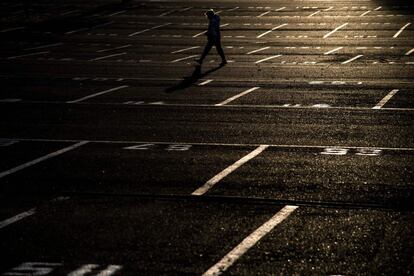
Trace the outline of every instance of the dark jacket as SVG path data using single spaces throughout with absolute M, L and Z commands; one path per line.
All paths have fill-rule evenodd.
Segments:
M 216 39 L 220 39 L 221 36 L 220 31 L 220 17 L 216 14 L 209 20 L 209 24 L 208 29 L 206 35 L 209 37 L 207 38 Z

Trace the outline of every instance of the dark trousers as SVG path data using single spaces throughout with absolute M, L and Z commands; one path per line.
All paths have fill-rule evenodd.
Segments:
M 206 45 L 202 54 L 200 58 L 200 61 L 201 63 L 208 54 L 212 47 L 213 46 L 215 46 L 218 54 L 219 54 L 222 60 L 222 61 L 226 61 L 225 55 L 221 45 L 221 39 L 219 38 L 211 38 L 209 37 Z

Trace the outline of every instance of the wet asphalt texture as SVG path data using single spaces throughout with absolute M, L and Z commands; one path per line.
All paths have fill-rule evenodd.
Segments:
M 414 194 L 414 47 L 414 5 L 410 2 L 371 0 L 185 1 L 45 0 L 41 1 L 3 1 L 0 5 L 0 153 L 0 221 L 1 275 L 247 275 L 412 275 L 414 271 Z M 202 52 L 206 39 L 203 34 L 208 23 L 203 13 L 211 7 L 221 16 L 223 48 L 229 64 L 222 66 L 214 47 L 201 67 L 194 62 Z M 230 255 L 231 262 L 222 262 L 232 250 L 246 248 L 245 241 L 275 217 L 280 220 L 239 254 Z M 290 214 L 284 214 L 286 206 L 297 208 Z

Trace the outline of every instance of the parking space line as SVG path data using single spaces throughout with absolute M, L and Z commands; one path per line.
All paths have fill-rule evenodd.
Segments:
M 382 7 L 383 6 L 379 6 L 375 9 L 373 10 L 376 11 L 377 11 L 381 9 Z
M 97 51 L 98 53 L 105 52 L 109 51 L 122 49 L 127 48 L 133 45 L 129 44 L 126 44 L 128 45 L 125 45 L 113 48 L 100 50 Z
M 408 56 L 412 53 L 414 52 L 414 48 L 412 48 L 412 49 L 406 52 L 405 55 Z
M 366 11 L 359 16 L 362 17 L 371 12 L 371 10 L 367 10 L 369 11 Z
M 35 214 L 36 212 L 36 208 L 34 208 L 27 211 L 21 213 L 5 220 L 1 221 L 0 222 L 0 229 L 4 228 L 9 225 L 19 221 L 29 216 L 31 216 Z
M 218 262 L 206 271 L 202 276 L 216 276 L 221 274 L 225 271 L 231 266 L 261 239 L 278 225 L 282 222 L 299 207 L 298 206 L 286 205 L 271 218 L 253 232 L 240 243 Z
M 84 145 L 88 143 L 88 141 L 82 141 L 75 144 L 46 155 L 33 160 L 8 170 L 0 173 L 0 178 L 2 178 L 9 175 L 24 169 L 32 166 L 46 160 L 62 154 L 77 148 Z
M 0 33 L 3 33 L 12 31 L 26 29 L 26 27 L 13 27 L 15 28 L 11 28 L 0 30 Z
M 127 54 L 126 52 L 122 52 L 124 53 L 119 53 L 105 56 L 92 59 L 89 61 L 96 61 L 105 59 L 117 56 L 119 56 Z
M 108 15 L 110 17 L 121 14 L 127 12 L 127 10 L 123 10 L 123 11 L 116 12 Z
M 324 39 L 327 38 L 337 31 L 344 27 L 348 25 L 348 23 L 345 23 L 341 25 L 328 33 L 323 36 Z
M 225 169 L 206 182 L 205 184 L 193 192 L 192 195 L 195 195 L 200 196 L 204 194 L 220 181 L 227 176 L 249 161 L 257 156 L 270 146 L 267 145 L 261 145 L 254 150 Z
M 159 25 L 146 29 L 132 33 L 127 36 L 130 37 L 140 34 L 141 34 L 148 31 L 164 27 L 165 26 L 171 25 L 173 23 L 168 23 L 160 25 Z
M 217 104 L 214 105 L 216 106 L 222 106 L 235 100 L 238 98 L 242 97 L 243 96 L 260 88 L 261 87 L 254 87 L 252 88 L 251 88 L 234 96 L 229 98 L 222 102 Z
M 328 55 L 337 51 L 343 49 L 343 47 L 340 47 L 336 48 L 324 53 L 324 55 Z
M 204 81 L 198 84 L 198 86 L 203 86 L 213 81 L 214 80 L 210 79 L 205 81 Z
M 283 27 L 289 24 L 285 23 L 283 24 L 282 24 L 273 28 L 272 29 L 261 34 L 256 37 L 259 38 L 260 38 L 270 33 L 275 30 Z
M 267 11 L 257 16 L 259 18 L 264 16 L 265 15 L 270 13 L 272 11 Z
M 399 91 L 398 89 L 394 89 L 386 95 L 377 105 L 372 108 L 373 109 L 381 109 L 395 94 Z
M 67 103 L 77 103 L 91 98 L 105 94 L 122 89 L 129 87 L 128 85 L 124 85 L 122 86 L 121 86 L 110 89 L 100 92 L 90 95 L 74 100 L 70 101 L 65 102 Z
M 264 47 L 262 48 L 248 52 L 247 55 L 248 55 L 258 52 L 271 48 L 269 47 Z
M 275 10 L 276 11 L 281 11 L 285 9 L 286 9 L 286 7 L 282 7 Z
M 401 28 L 396 34 L 394 34 L 393 38 L 397 38 L 404 30 L 406 28 L 410 25 L 412 24 L 410 23 L 408 23 L 402 27 Z
M 186 48 L 171 52 L 173 54 L 182 52 L 194 49 L 200 48 L 200 46 L 196 46 L 192 47 Z
M 50 51 L 42 51 L 44 52 L 39 52 L 27 54 L 14 56 L 7 57 L 8 60 L 13 59 L 19 58 L 22 57 L 26 57 L 30 56 L 41 55 L 50 53 Z
M 30 48 L 23 49 L 26 50 L 31 50 L 42 49 L 52 47 L 63 45 L 63 43 L 53 43 L 55 44 L 51 44 L 34 47 Z
M 364 55 L 358 55 L 354 57 L 343 62 L 342 63 L 342 64 L 346 64 L 351 62 L 362 57 Z
M 311 17 L 321 12 L 320 10 L 318 11 L 317 11 L 307 16 L 310 17 Z
M 193 55 L 189 56 L 182 58 L 171 61 L 171 63 L 175 63 L 181 61 L 193 58 L 199 56 L 197 55 Z
M 276 58 L 281 56 L 283 55 L 278 54 L 280 55 L 276 55 L 272 56 L 259 60 L 254 63 L 257 64 L 258 64 L 268 60 Z

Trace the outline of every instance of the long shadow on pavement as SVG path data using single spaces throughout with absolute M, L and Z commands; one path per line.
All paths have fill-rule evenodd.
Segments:
M 166 94 L 167 93 L 173 93 L 174 91 L 186 89 L 195 83 L 200 79 L 218 70 L 224 66 L 222 65 L 217 66 L 202 73 L 201 72 L 201 65 L 196 65 L 194 71 L 193 71 L 191 76 L 184 77 L 182 81 L 175 85 L 171 87 L 165 89 Z

